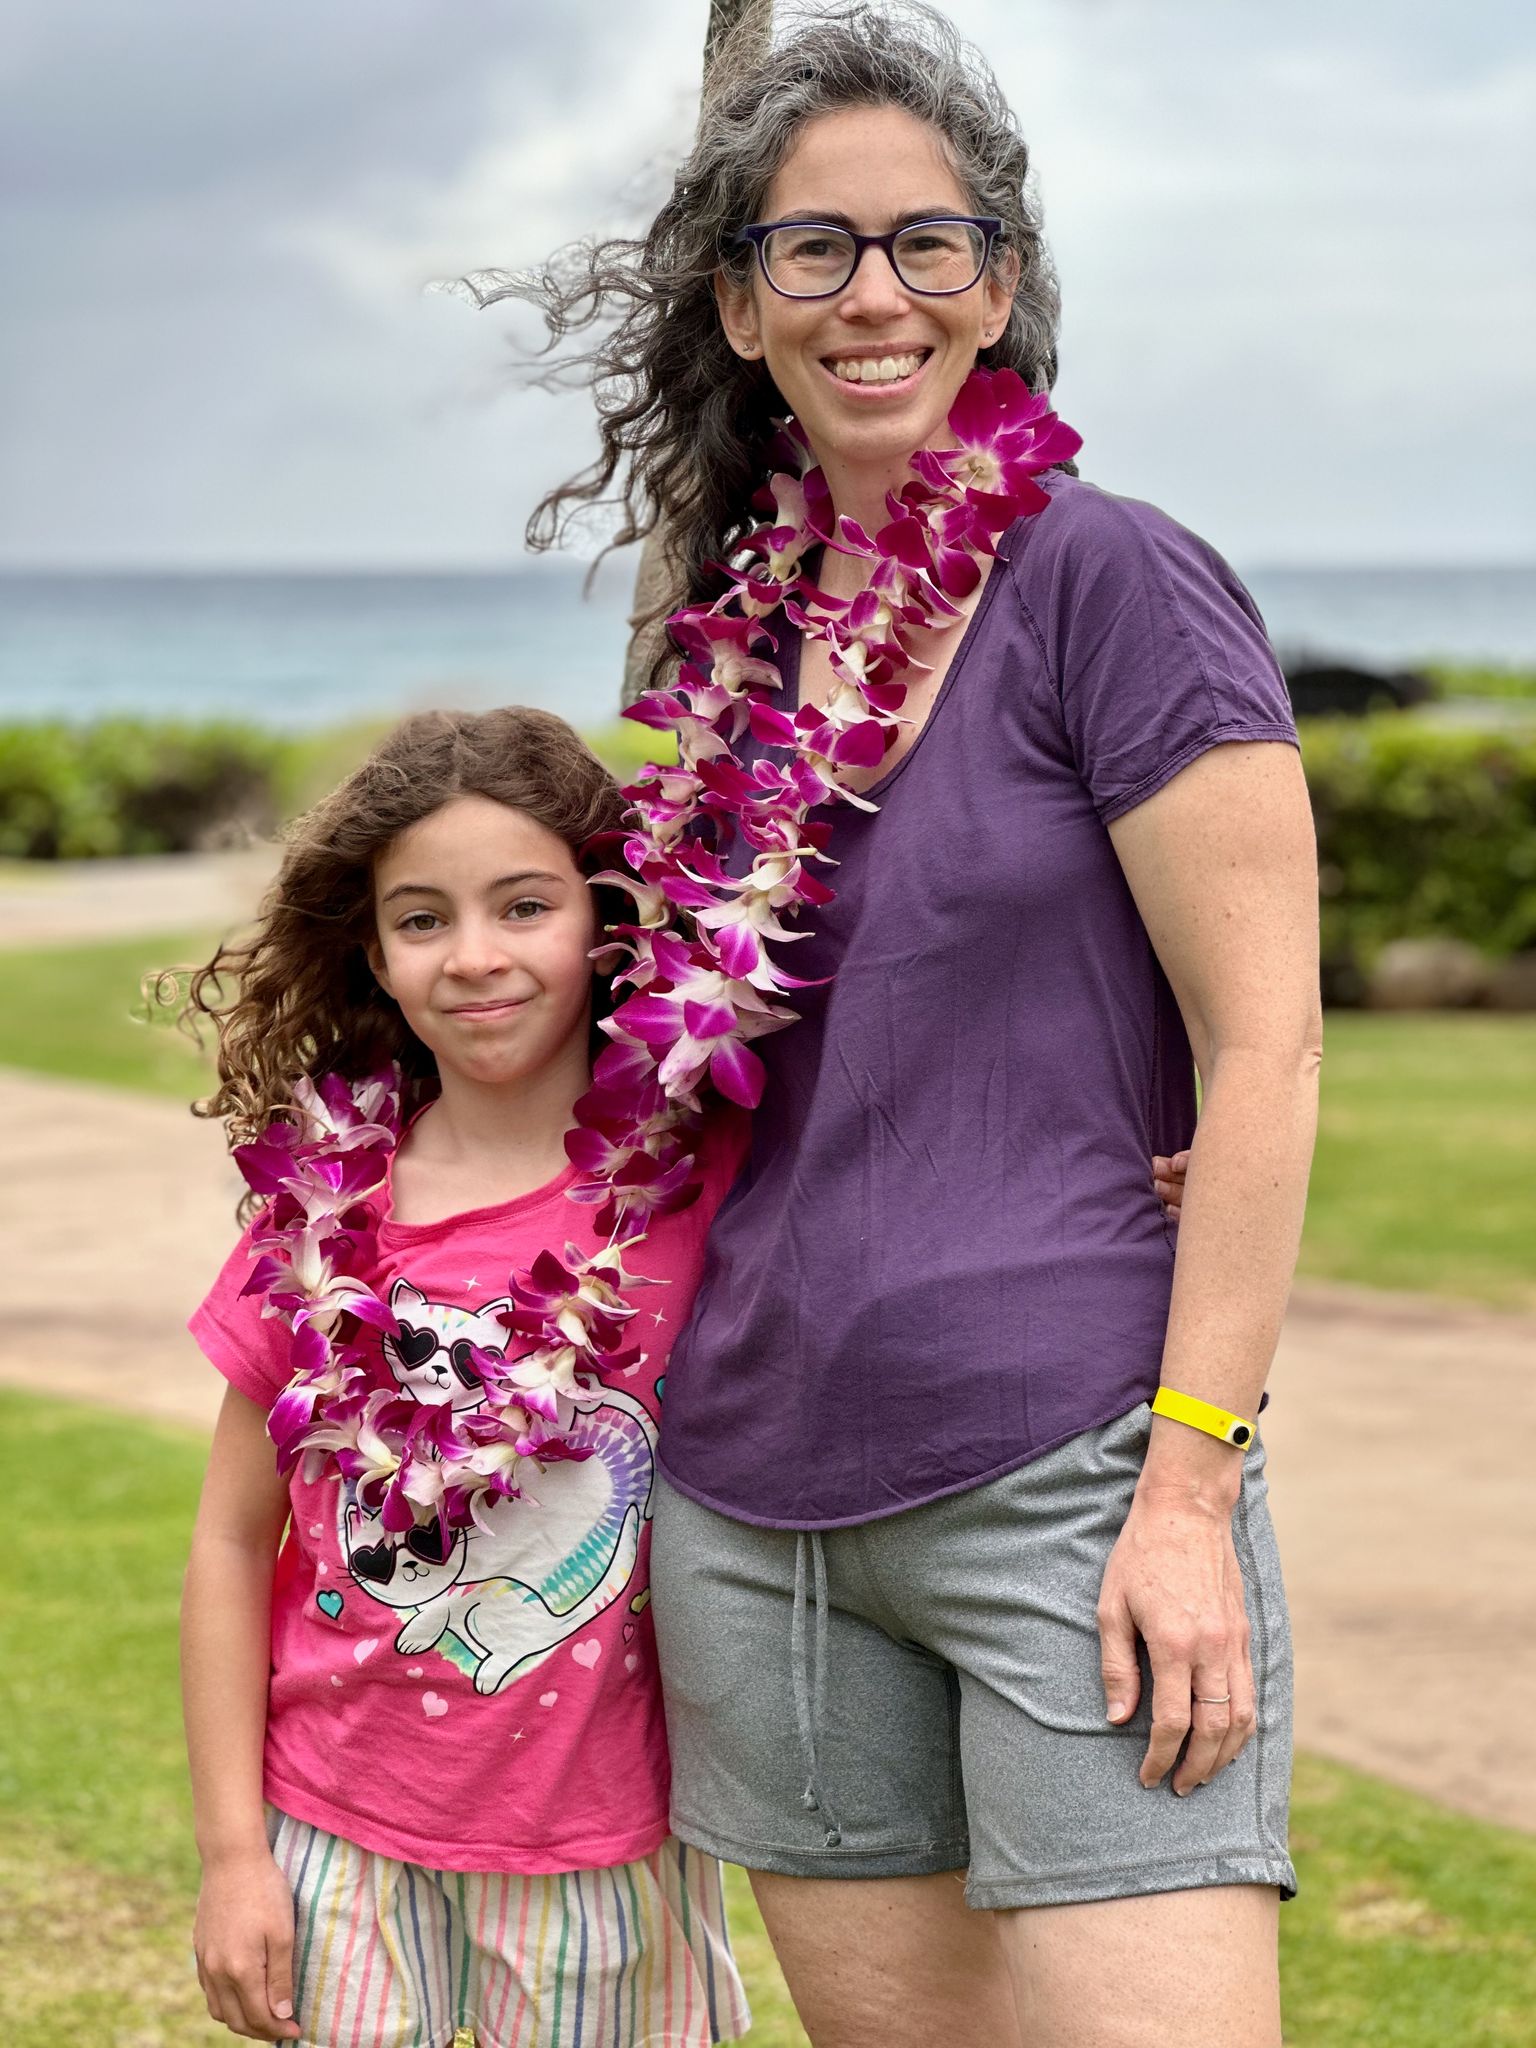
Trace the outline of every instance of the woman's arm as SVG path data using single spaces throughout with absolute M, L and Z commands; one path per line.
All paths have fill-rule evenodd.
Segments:
M 1181 1009 L 1203 1084 L 1202 1109 L 1188 1167 L 1161 1375 L 1163 1384 L 1249 1418 L 1255 1415 L 1278 1339 L 1300 1238 L 1315 1127 L 1322 1026 L 1318 981 L 1316 844 L 1299 756 L 1287 744 L 1224 744 L 1201 756 L 1152 798 L 1110 826 L 1111 837 L 1150 937 Z M 1191 1724 L 1191 1698 L 1231 1695 L 1230 1706 L 1195 1710 L 1191 1743 L 1174 1785 L 1185 1792 L 1231 1760 L 1253 1729 L 1253 1689 L 1242 1588 L 1231 1537 L 1231 1512 L 1240 1490 L 1242 1452 L 1177 1422 L 1155 1416 L 1146 1462 L 1126 1527 L 1106 1575 L 1101 1613 L 1107 1694 L 1123 1720 L 1137 1705 L 1136 1631 L 1146 1640 L 1154 1678 L 1154 1730 L 1141 1776 L 1154 1784 L 1168 1771 Z
M 216 1429 L 193 1537 L 182 1605 L 183 1696 L 197 1843 L 204 1870 L 194 1937 L 199 1975 L 211 2015 L 238 2033 L 262 2040 L 298 2038 L 299 2028 L 292 2016 L 292 1895 L 269 1850 L 264 1820 L 262 1781 L 270 1653 L 270 1614 L 274 1559 L 289 1510 L 288 1490 L 276 1471 L 263 1411 L 233 1387 L 227 1388 Z

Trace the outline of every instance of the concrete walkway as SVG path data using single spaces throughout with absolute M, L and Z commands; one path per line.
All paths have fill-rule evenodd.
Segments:
M 1298 1655 L 1298 1742 L 1472 1813 L 1536 1830 L 1536 1750 L 1528 1704 L 1536 1692 L 1536 1502 L 1530 1474 L 1536 1435 L 1536 1320 L 1422 1299 L 1315 1286 L 1299 1290 L 1286 1326 L 1265 1422 L 1274 1508 L 1286 1561 Z M 181 1325 L 228 1251 L 238 1182 L 215 1130 L 158 1101 L 0 1072 L 0 1126 L 6 1133 L 8 1170 L 0 1181 L 0 1380 L 206 1428 L 221 1388 Z
M 279 847 L 260 844 L 240 851 L 199 854 L 176 854 L 115 860 L 51 862 L 0 862 L 0 948 L 105 940 L 157 933 L 220 931 L 235 927 L 251 916 L 279 861 Z

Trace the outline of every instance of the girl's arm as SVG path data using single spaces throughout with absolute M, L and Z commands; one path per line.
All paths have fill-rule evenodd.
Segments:
M 298 2038 L 292 2003 L 293 1908 L 290 1887 L 269 1851 L 263 1809 L 263 1760 L 270 1661 L 270 1615 L 274 1562 L 289 1509 L 288 1488 L 278 1475 L 262 1409 L 233 1387 L 227 1389 L 216 1428 L 192 1542 L 182 1605 L 183 1697 L 198 1850 L 204 1866 L 194 1936 L 200 1981 L 212 2016 L 242 2035 L 265 2041 Z
M 1315 1129 L 1322 1026 L 1319 994 L 1315 839 L 1299 757 L 1288 744 L 1246 742 L 1215 746 L 1109 830 L 1154 948 L 1178 1001 L 1203 1084 L 1202 1110 L 1189 1160 L 1161 1375 L 1164 1385 L 1250 1419 L 1255 1416 L 1278 1338 L 1298 1250 Z M 1144 1637 L 1153 1671 L 1153 1733 L 1141 1776 L 1149 1786 L 1164 1776 L 1191 1735 L 1174 1787 L 1185 1793 L 1232 1760 L 1253 1731 L 1254 1702 L 1247 1619 L 1230 1524 L 1242 1477 L 1243 1453 L 1178 1422 L 1157 1416 L 1132 1509 L 1105 1576 L 1100 1621 L 1111 1720 L 1127 1720 L 1140 1692 L 1134 1636 Z M 1191 1696 L 1222 1701 L 1192 1717 Z

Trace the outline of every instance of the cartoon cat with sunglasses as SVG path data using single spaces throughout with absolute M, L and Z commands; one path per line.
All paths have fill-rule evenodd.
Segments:
M 483 1382 L 473 1363 L 472 1349 L 478 1347 L 499 1359 L 505 1356 L 506 1329 L 500 1318 L 515 1307 L 509 1298 L 497 1299 L 471 1311 L 432 1301 L 406 1279 L 399 1278 L 391 1290 L 388 1304 L 398 1323 L 398 1336 L 384 1335 L 383 1355 L 402 1391 L 431 1406 L 448 1400 L 457 1412 L 475 1409 L 483 1400 Z
M 456 1532 L 446 1544 L 434 1524 L 411 1531 L 403 1543 L 391 1544 L 379 1523 L 350 1500 L 340 1502 L 340 1532 L 352 1579 L 371 1599 L 406 1615 L 394 1643 L 399 1654 L 415 1657 L 435 1648 L 472 1676 L 476 1692 L 489 1695 L 527 1674 L 624 1594 L 633 1576 L 642 1525 L 651 1516 L 656 1428 L 651 1414 L 638 1398 L 593 1381 L 570 1436 L 590 1455 L 552 1463 L 540 1472 L 529 1497 L 500 1502 L 487 1512 L 487 1528 Z M 384 1339 L 384 1354 L 402 1390 L 419 1401 L 470 1410 L 484 1397 L 469 1347 L 500 1351 L 507 1335 L 498 1313 L 511 1304 L 498 1300 L 471 1311 L 432 1301 L 402 1278 L 389 1294 L 400 1335 Z

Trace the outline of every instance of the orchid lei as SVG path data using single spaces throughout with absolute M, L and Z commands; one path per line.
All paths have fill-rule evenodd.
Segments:
M 626 868 L 592 878 L 633 898 L 631 921 L 608 927 L 597 955 L 627 994 L 602 1025 L 609 1038 L 564 1144 L 578 1173 L 569 1197 L 596 1209 L 597 1254 L 545 1252 L 509 1285 L 508 1351 L 474 1350 L 481 1383 L 470 1406 L 416 1400 L 394 1380 L 378 1346 L 357 1342 L 359 1323 L 393 1333 L 397 1320 L 367 1282 L 388 1160 L 399 1133 L 399 1076 L 298 1084 L 291 1115 L 235 1154 L 250 1187 L 268 1201 L 255 1233 L 256 1262 L 247 1287 L 292 1328 L 294 1374 L 268 1417 L 281 1471 L 318 1474 L 329 1457 L 392 1540 L 433 1521 L 443 1534 L 478 1523 L 543 1462 L 586 1454 L 568 1435 L 577 1414 L 600 1398 L 600 1375 L 639 1362 L 625 1340 L 634 1277 L 622 1263 L 654 1221 L 697 1198 L 692 1146 L 706 1086 L 747 1109 L 759 1103 L 765 1072 L 750 1042 L 795 1021 L 784 994 L 811 984 L 787 974 L 768 949 L 807 935 L 780 921 L 833 900 L 820 875 L 832 826 L 811 813 L 832 801 L 877 809 L 844 778 L 878 766 L 898 737 L 913 659 L 904 635 L 955 621 L 1005 527 L 1049 504 L 1036 475 L 1074 455 L 1081 440 L 1014 372 L 974 370 L 947 418 L 953 447 L 916 453 L 909 482 L 887 498 L 888 523 L 873 536 L 835 510 L 802 431 L 789 422 L 771 452 L 780 465 L 752 504 L 762 521 L 721 568 L 724 594 L 667 621 L 683 659 L 675 682 L 634 704 L 625 715 L 678 738 L 678 765 L 647 767 L 625 791 L 634 822 L 621 847 Z M 769 620 L 779 609 L 803 635 L 826 643 L 834 682 L 827 702 L 788 713 L 770 701 L 782 684 Z M 864 589 L 849 601 L 829 595 L 801 575 L 804 555 L 820 544 L 869 564 Z M 719 851 L 738 835 L 752 857 L 743 874 L 728 873 Z M 748 731 L 768 753 L 747 769 L 733 750 Z

